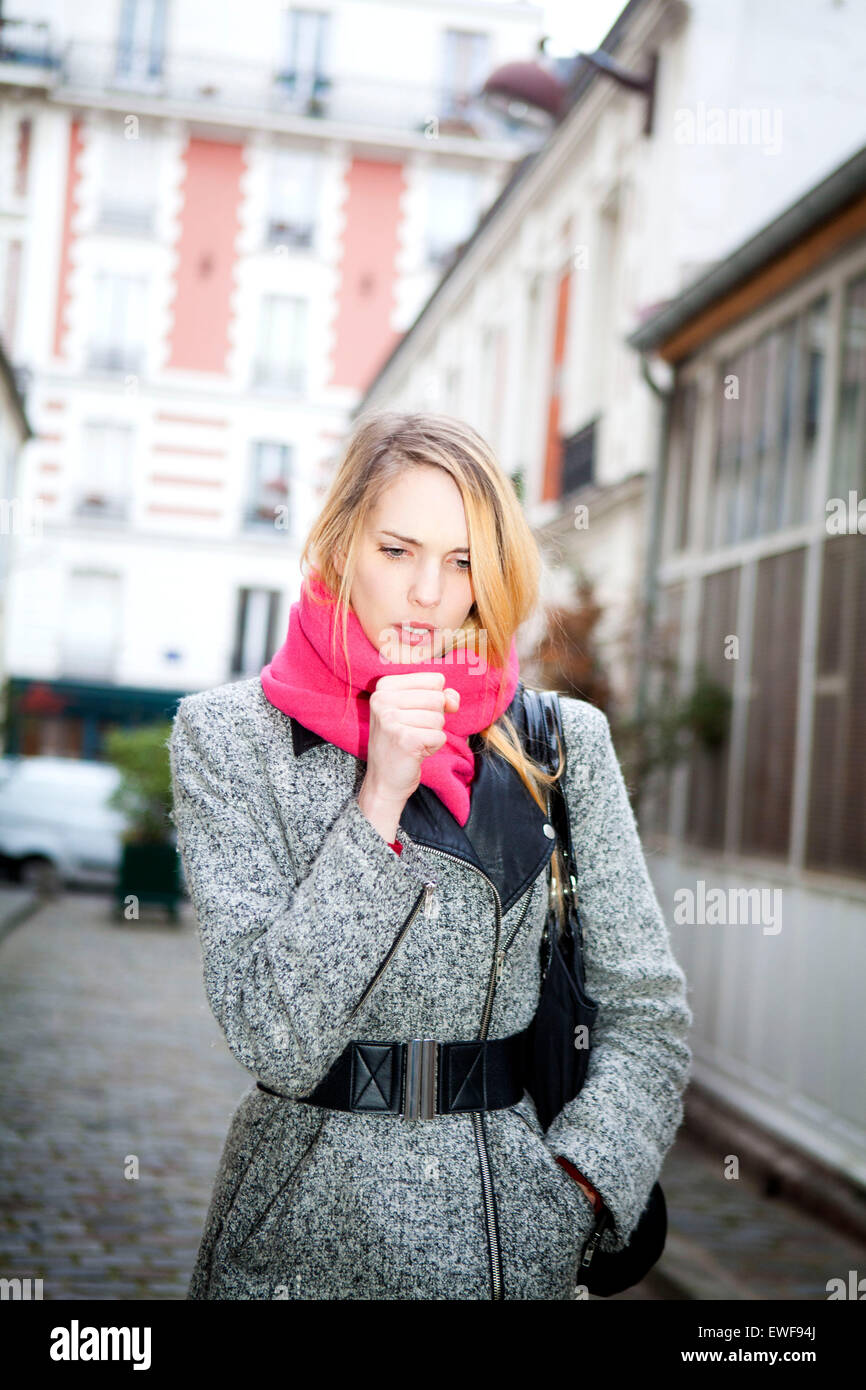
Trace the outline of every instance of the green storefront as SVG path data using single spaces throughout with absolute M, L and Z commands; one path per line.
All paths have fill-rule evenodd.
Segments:
M 97 760 L 102 760 L 105 734 L 110 726 L 129 728 L 173 718 L 179 700 L 188 692 L 129 687 L 115 687 L 104 684 L 22 677 L 8 677 L 4 685 L 4 755 L 42 756 L 49 754 Z

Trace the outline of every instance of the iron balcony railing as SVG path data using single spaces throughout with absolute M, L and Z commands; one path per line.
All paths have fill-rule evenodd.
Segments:
M 14 65 L 24 68 L 57 68 L 60 63 L 60 58 L 52 43 L 48 22 L 22 19 L 4 18 L 0 20 L 0 65 Z
M 379 126 L 427 135 L 432 139 L 443 134 L 502 140 L 513 134 L 505 120 L 483 107 L 477 93 L 464 93 L 446 85 L 434 86 L 395 82 L 353 74 L 328 75 L 322 72 L 232 60 L 225 57 L 102 44 L 73 39 L 62 50 L 55 95 L 92 94 L 124 94 L 199 107 L 312 118 L 357 125 Z

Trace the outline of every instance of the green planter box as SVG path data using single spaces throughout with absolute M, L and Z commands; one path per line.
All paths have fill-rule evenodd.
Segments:
M 127 898 L 132 895 L 142 904 L 157 904 L 165 907 L 172 921 L 178 922 L 178 902 L 181 896 L 178 853 L 173 844 L 126 844 L 123 849 L 116 892 L 118 918 L 130 920 L 124 916 Z

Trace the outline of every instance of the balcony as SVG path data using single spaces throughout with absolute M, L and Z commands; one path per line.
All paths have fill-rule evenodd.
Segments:
M 266 241 L 268 247 L 285 246 L 295 249 L 308 249 L 312 246 L 313 238 L 313 224 L 311 220 L 290 222 L 271 217 L 268 223 Z
M 114 345 L 91 345 L 86 359 L 88 368 L 93 371 L 114 374 L 140 375 L 143 364 L 143 352 L 140 348 L 126 347 Z
M 259 359 L 254 362 L 251 385 L 256 390 L 284 392 L 293 397 L 299 397 L 304 394 L 306 387 L 306 368 L 286 366 L 267 360 Z
M 31 87 L 52 86 L 56 79 L 56 74 L 60 64 L 60 58 L 52 43 L 49 25 L 45 22 L 37 22 L 20 19 L 5 18 L 0 20 L 0 85 L 10 85 Z
M 149 236 L 153 233 L 155 221 L 155 210 L 152 206 L 136 205 L 106 199 L 99 210 L 97 225 L 99 231 L 115 232 L 132 235 Z
M 137 49 L 73 40 L 63 48 L 53 95 L 61 100 L 115 98 L 128 105 L 131 94 L 188 110 L 194 117 L 205 117 L 208 112 L 245 115 L 253 124 L 261 124 L 262 118 L 297 117 L 343 125 L 382 128 L 429 137 L 432 123 L 438 136 L 456 136 L 469 141 L 488 140 L 515 145 L 517 137 L 504 120 L 481 105 L 476 96 L 448 88 L 395 82 L 353 74 L 327 75 L 321 72 L 232 61 L 224 57 Z

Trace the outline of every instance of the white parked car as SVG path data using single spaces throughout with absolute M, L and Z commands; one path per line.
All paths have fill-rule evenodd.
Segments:
M 120 771 L 111 764 L 54 756 L 16 757 L 0 757 L 0 853 L 20 881 L 43 891 L 54 891 L 63 884 L 88 884 L 110 886 L 115 882 L 122 852 L 121 835 L 127 823 L 123 814 L 106 803 L 120 779 Z

